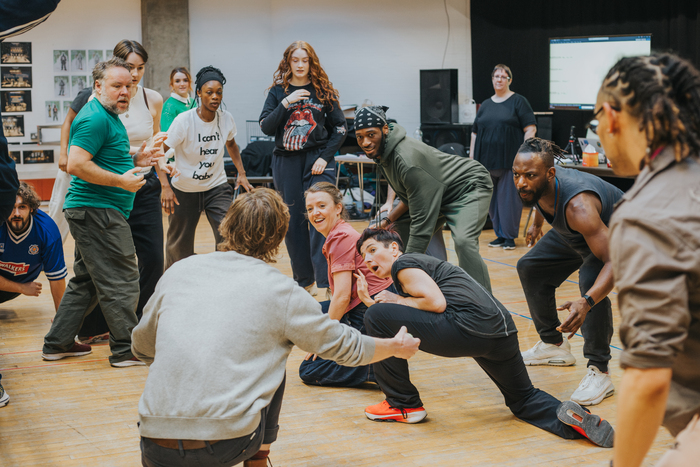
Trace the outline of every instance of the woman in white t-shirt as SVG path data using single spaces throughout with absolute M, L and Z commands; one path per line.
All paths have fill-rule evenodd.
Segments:
M 233 116 L 227 111 L 220 109 L 225 78 L 219 69 L 209 66 L 200 70 L 196 76 L 196 95 L 201 101 L 199 107 L 180 114 L 172 122 L 164 145 L 166 151 L 170 148 L 174 149 L 175 164 L 180 174 L 171 179 L 174 195 L 172 200 L 163 199 L 163 208 L 170 213 L 166 247 L 166 268 L 181 259 L 194 254 L 194 242 L 195 232 L 202 210 L 206 214 L 218 245 L 221 239 L 218 228 L 233 199 L 233 190 L 227 182 L 223 161 L 224 151 L 227 150 L 238 171 L 237 184 L 249 191 L 252 187 L 247 180 L 238 148 L 234 138 L 237 132 Z

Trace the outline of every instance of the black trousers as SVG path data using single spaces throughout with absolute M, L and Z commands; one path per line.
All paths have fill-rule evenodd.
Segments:
M 562 334 L 555 329 L 561 324 L 556 307 L 555 291 L 574 271 L 579 270 L 579 288 L 582 295 L 586 293 L 594 283 L 604 265 L 588 248 L 574 249 L 555 230 L 550 230 L 517 262 L 517 269 L 531 315 L 537 331 L 542 341 L 549 344 L 557 344 L 563 341 Z M 581 329 L 584 340 L 583 352 L 589 366 L 594 365 L 602 372 L 608 372 L 608 363 L 611 358 L 610 346 L 613 330 L 611 300 L 606 297 L 592 308 L 587 315 Z
M 435 355 L 446 357 L 472 357 L 487 374 L 500 390 L 508 407 L 515 416 L 533 425 L 566 439 L 583 438 L 578 432 L 558 420 L 556 412 L 561 402 L 547 393 L 536 388 L 532 384 L 522 359 L 516 334 L 500 338 L 490 339 L 477 337 L 462 331 L 448 314 L 427 312 L 403 305 L 380 303 L 370 307 L 365 314 L 365 323 L 368 335 L 383 338 L 392 338 L 403 325 L 413 336 L 421 339 L 420 350 Z M 408 361 L 400 358 L 389 358 L 373 365 L 376 378 L 390 405 L 399 408 L 417 408 L 423 406 L 418 390 L 410 381 Z
M 130 226 L 138 262 L 140 295 L 135 313 L 140 321 L 144 307 L 152 295 L 158 282 L 164 271 L 164 241 L 161 208 L 161 185 L 153 170 L 146 178 L 146 183 L 136 194 L 134 201 L 134 206 L 127 221 Z M 106 321 L 98 304 L 91 314 L 86 317 L 79 332 L 79 336 L 93 336 L 105 333 L 109 331 Z
M 280 193 L 284 201 L 289 206 L 290 218 L 289 226 L 285 239 L 285 243 L 290 259 L 294 279 L 300 286 L 305 287 L 316 282 L 319 288 L 325 288 L 329 287 L 327 268 L 327 261 L 322 252 L 325 241 L 325 237 L 309 225 L 306 215 L 304 192 L 314 184 L 323 181 L 335 184 L 335 163 L 331 160 L 322 174 L 316 175 L 311 174 L 311 168 L 320 155 L 320 149 L 313 149 L 308 151 L 283 156 L 273 155 L 272 162 L 272 171 L 275 187 Z

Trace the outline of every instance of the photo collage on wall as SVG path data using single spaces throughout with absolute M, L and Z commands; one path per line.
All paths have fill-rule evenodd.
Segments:
M 53 51 L 53 100 L 44 102 L 44 116 L 46 124 L 61 124 L 65 118 L 72 102 L 79 92 L 86 88 L 91 88 L 93 83 L 92 76 L 92 70 L 97 63 L 111 58 L 113 50 L 95 49 L 77 50 L 62 49 Z
M 31 90 L 33 86 L 32 59 L 32 50 L 30 42 L 7 42 L 0 43 L 0 109 L 2 113 L 2 127 L 4 134 L 7 138 L 20 138 L 26 136 L 24 113 L 32 111 Z

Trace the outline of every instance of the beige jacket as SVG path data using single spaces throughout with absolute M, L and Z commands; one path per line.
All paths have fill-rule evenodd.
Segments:
M 700 413 L 700 161 L 695 154 L 679 163 L 675 161 L 673 148 L 667 147 L 639 175 L 634 185 L 617 205 L 610 224 L 610 247 L 621 316 L 620 335 L 624 348 L 620 361 L 623 368 L 672 368 L 673 376 L 664 424 L 674 435 L 684 428 L 695 413 Z

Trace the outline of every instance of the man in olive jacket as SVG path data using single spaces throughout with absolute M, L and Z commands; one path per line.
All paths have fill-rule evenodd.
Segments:
M 459 261 L 459 266 L 490 292 L 491 288 L 488 270 L 479 253 L 478 238 L 485 223 L 493 189 L 490 173 L 478 161 L 445 153 L 414 139 L 406 137 L 406 130 L 398 124 L 387 124 L 385 113 L 387 107 L 365 107 L 358 110 L 355 117 L 355 128 L 358 144 L 368 157 L 376 161 L 391 186 L 401 201 L 382 223 L 382 228 L 392 223 L 406 245 L 406 253 L 425 253 L 433 233 L 440 230 L 445 222 L 450 229 Z

